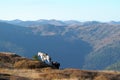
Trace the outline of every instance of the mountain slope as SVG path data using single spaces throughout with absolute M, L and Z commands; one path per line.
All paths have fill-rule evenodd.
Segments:
M 36 54 L 37 54 L 38 51 L 41 51 L 47 53 L 52 57 L 53 61 L 57 61 L 61 63 L 61 67 L 73 67 L 78 68 L 82 67 L 84 61 L 84 57 L 90 52 L 92 48 L 88 43 L 81 40 L 70 40 L 66 38 L 66 36 L 55 35 L 53 36 L 44 36 L 38 33 L 35 34 L 32 28 L 26 27 L 17 26 L 15 25 L 2 22 L 0 24 L 0 37 L 1 35 L 0 44 L 0 51 L 5 52 L 12 52 L 17 53 L 23 56 L 27 57 L 31 57 Z M 46 26 L 49 27 L 53 27 L 51 26 Z
M 23 28 L 23 27 L 28 30 L 25 31 L 23 29 L 23 32 L 18 30 L 15 32 L 13 33 L 20 34 L 20 36 L 16 38 L 18 38 L 20 40 L 18 44 L 18 39 L 17 41 L 12 38 L 14 40 L 9 41 L 9 36 L 7 37 L 4 36 L 2 41 L 1 39 L 1 45 L 5 45 L 4 39 L 6 39 L 6 37 L 9 42 L 9 45 L 13 44 L 11 48 L 12 48 L 14 52 L 15 50 L 19 51 L 19 49 L 22 49 L 25 56 L 27 56 L 31 57 L 32 54 L 36 54 L 38 51 L 42 51 L 48 53 L 52 56 L 53 59 L 58 61 L 63 62 L 64 67 L 68 66 L 73 67 L 87 69 L 103 69 L 110 65 L 111 65 L 119 61 L 120 52 L 119 48 L 120 50 L 120 24 L 113 22 L 115 23 L 107 22 L 109 23 L 104 23 L 96 21 L 79 22 L 77 21 L 66 21 L 52 20 L 48 20 L 28 21 L 24 21 L 16 20 L 18 21 L 13 20 L 15 21 L 7 21 L 5 22 L 10 23 L 16 25 L 20 25 L 24 27 L 17 26 L 18 29 Z M 6 47 L 1 47 L 1 49 L 6 50 Z M 17 45 L 18 47 L 18 49 L 14 49 Z M 13 34 L 10 33 L 11 35 L 18 36 Z M 5 35 L 5 31 L 1 33 L 4 33 Z M 71 63 L 74 63 L 72 66 Z
M 78 25 L 69 25 L 60 27 L 56 26 L 58 27 L 52 27 L 51 25 L 51 27 L 47 26 L 46 28 L 44 25 L 44 27 L 40 25 L 36 27 L 32 27 L 33 30 L 42 35 L 42 32 L 43 33 L 48 33 L 53 32 L 55 36 L 56 35 L 60 35 L 63 36 L 68 39 L 71 40 L 82 40 L 88 43 L 92 46 L 93 50 L 94 51 L 92 51 L 86 56 L 85 61 L 83 67 L 83 68 L 88 69 L 103 69 L 108 66 L 108 65 L 113 64 L 119 60 L 120 50 L 119 51 L 120 45 L 119 47 L 120 43 L 120 29 L 119 24 L 100 23 L 100 22 L 93 21 L 91 22 L 87 22 L 81 23 Z M 52 28 L 53 30 L 52 32 L 49 28 Z M 59 31 L 54 31 L 58 28 L 58 30 L 61 30 Z M 44 36 L 50 36 L 48 35 L 43 35 Z M 40 31 L 41 33 L 38 32 Z

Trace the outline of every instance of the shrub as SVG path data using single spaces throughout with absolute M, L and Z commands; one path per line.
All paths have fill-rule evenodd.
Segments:
M 36 55 L 35 54 L 32 58 L 34 59 L 32 60 L 35 60 L 40 61 L 39 57 Z

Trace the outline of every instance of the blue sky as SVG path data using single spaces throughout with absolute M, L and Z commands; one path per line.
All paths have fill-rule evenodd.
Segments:
M 49 19 L 66 20 L 71 20 L 88 21 L 94 21 L 92 20 L 101 21 L 112 21 L 112 20 L 116 21 L 120 21 L 120 0 L 1 0 L 0 3 L 0 19 L 5 20 L 21 19 L 22 20 L 32 20 L 45 19 Z

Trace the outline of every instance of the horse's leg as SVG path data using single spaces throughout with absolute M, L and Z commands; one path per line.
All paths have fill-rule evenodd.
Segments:
M 48 63 L 52 64 L 51 63 L 51 59 L 48 55 L 47 58 Z
M 43 61 L 45 64 L 46 59 L 47 58 L 43 57 Z
M 42 62 L 44 62 L 44 58 L 42 56 L 41 58 Z

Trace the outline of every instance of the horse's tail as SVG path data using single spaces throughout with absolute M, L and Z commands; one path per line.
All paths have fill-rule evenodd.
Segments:
M 50 62 L 52 62 L 52 58 L 50 56 L 49 58 Z

